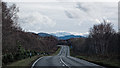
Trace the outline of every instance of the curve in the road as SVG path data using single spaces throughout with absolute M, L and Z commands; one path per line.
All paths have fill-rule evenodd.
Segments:
M 69 46 L 65 46 L 61 45 L 61 49 L 59 53 L 57 54 L 59 55 L 53 56 L 45 56 L 41 58 L 40 58 L 36 61 L 33 63 L 32 68 L 43 67 L 41 68 L 46 67 L 50 68 L 50 66 L 59 67 L 64 67 L 62 66 L 69 68 L 75 67 L 73 68 L 77 67 L 80 68 L 80 67 L 84 68 L 82 67 L 87 68 L 105 68 L 103 67 L 98 65 L 87 61 L 83 60 L 70 56 L 70 53 Z

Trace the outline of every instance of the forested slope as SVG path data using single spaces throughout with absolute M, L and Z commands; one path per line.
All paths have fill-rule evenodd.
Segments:
M 56 43 L 57 45 L 57 40 L 56 38 L 52 36 L 46 37 L 41 37 L 38 35 L 34 33 L 28 32 L 26 32 L 19 27 L 17 19 L 20 18 L 15 14 L 18 14 L 16 13 L 20 11 L 19 10 L 14 3 L 12 6 L 8 7 L 7 8 L 7 3 L 2 3 L 2 49 L 3 59 L 3 63 L 6 63 L 14 61 L 20 59 L 28 57 L 29 53 L 31 52 L 35 55 L 37 53 L 45 53 L 50 54 L 54 53 L 57 49 Z

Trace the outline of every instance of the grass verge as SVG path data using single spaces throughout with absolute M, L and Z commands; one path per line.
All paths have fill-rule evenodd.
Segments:
M 15 68 L 19 67 L 26 68 L 30 68 L 30 67 L 34 61 L 40 57 L 42 56 L 40 55 L 41 56 L 36 55 L 38 56 L 33 56 L 33 57 L 20 60 L 7 65 L 7 67 L 17 67 Z
M 57 51 L 53 54 L 50 56 L 54 56 L 58 54 L 61 48 L 62 47 L 58 47 Z
M 74 57 L 78 58 L 91 62 L 105 67 L 114 68 L 120 68 L 120 62 L 117 60 L 112 60 L 108 58 L 109 59 L 99 59 L 99 57 L 94 57 L 82 56 L 76 56 Z
M 102 66 L 104 67 L 111 68 L 120 68 L 120 62 L 118 58 L 116 57 L 117 58 L 112 58 L 111 56 L 107 58 L 103 58 L 99 56 L 85 56 L 77 55 L 74 53 L 73 52 L 71 48 L 70 49 L 70 55 L 74 57 L 88 61 Z

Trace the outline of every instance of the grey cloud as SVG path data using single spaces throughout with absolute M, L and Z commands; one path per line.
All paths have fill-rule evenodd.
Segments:
M 64 11 L 64 12 L 67 17 L 73 19 L 78 19 L 82 16 L 80 16 L 80 12 L 74 9 L 75 10 L 68 10 L 70 9 Z
M 77 3 L 76 5 L 76 9 L 77 8 L 85 12 L 89 11 L 88 10 L 87 8 L 82 5 L 82 3 Z
M 74 18 L 72 14 L 69 12 L 65 10 L 66 17 L 67 15 L 68 17 L 69 18 Z

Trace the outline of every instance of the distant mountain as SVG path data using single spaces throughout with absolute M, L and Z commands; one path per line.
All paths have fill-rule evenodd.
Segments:
M 52 33 L 50 34 L 58 37 L 69 35 L 73 35 L 71 33 L 65 32 L 55 32 L 57 33 Z
M 51 34 L 45 33 L 38 33 L 38 35 L 44 37 L 49 36 L 53 36 Z
M 57 32 L 55 33 L 51 33 L 51 35 L 58 36 L 56 37 L 60 40 L 61 39 L 62 40 L 66 40 L 72 38 L 80 38 L 85 36 L 78 35 L 74 35 L 68 32 Z
M 65 40 L 73 38 L 82 38 L 84 36 L 76 35 L 68 35 L 64 36 L 58 37 L 59 41 L 61 38 L 61 40 Z
M 85 36 L 78 35 L 74 35 L 70 33 L 66 32 L 57 32 L 55 33 L 50 33 L 52 34 L 44 33 L 38 33 L 38 35 L 44 37 L 49 36 L 53 36 L 60 40 L 65 40 L 73 38 L 80 38 Z

